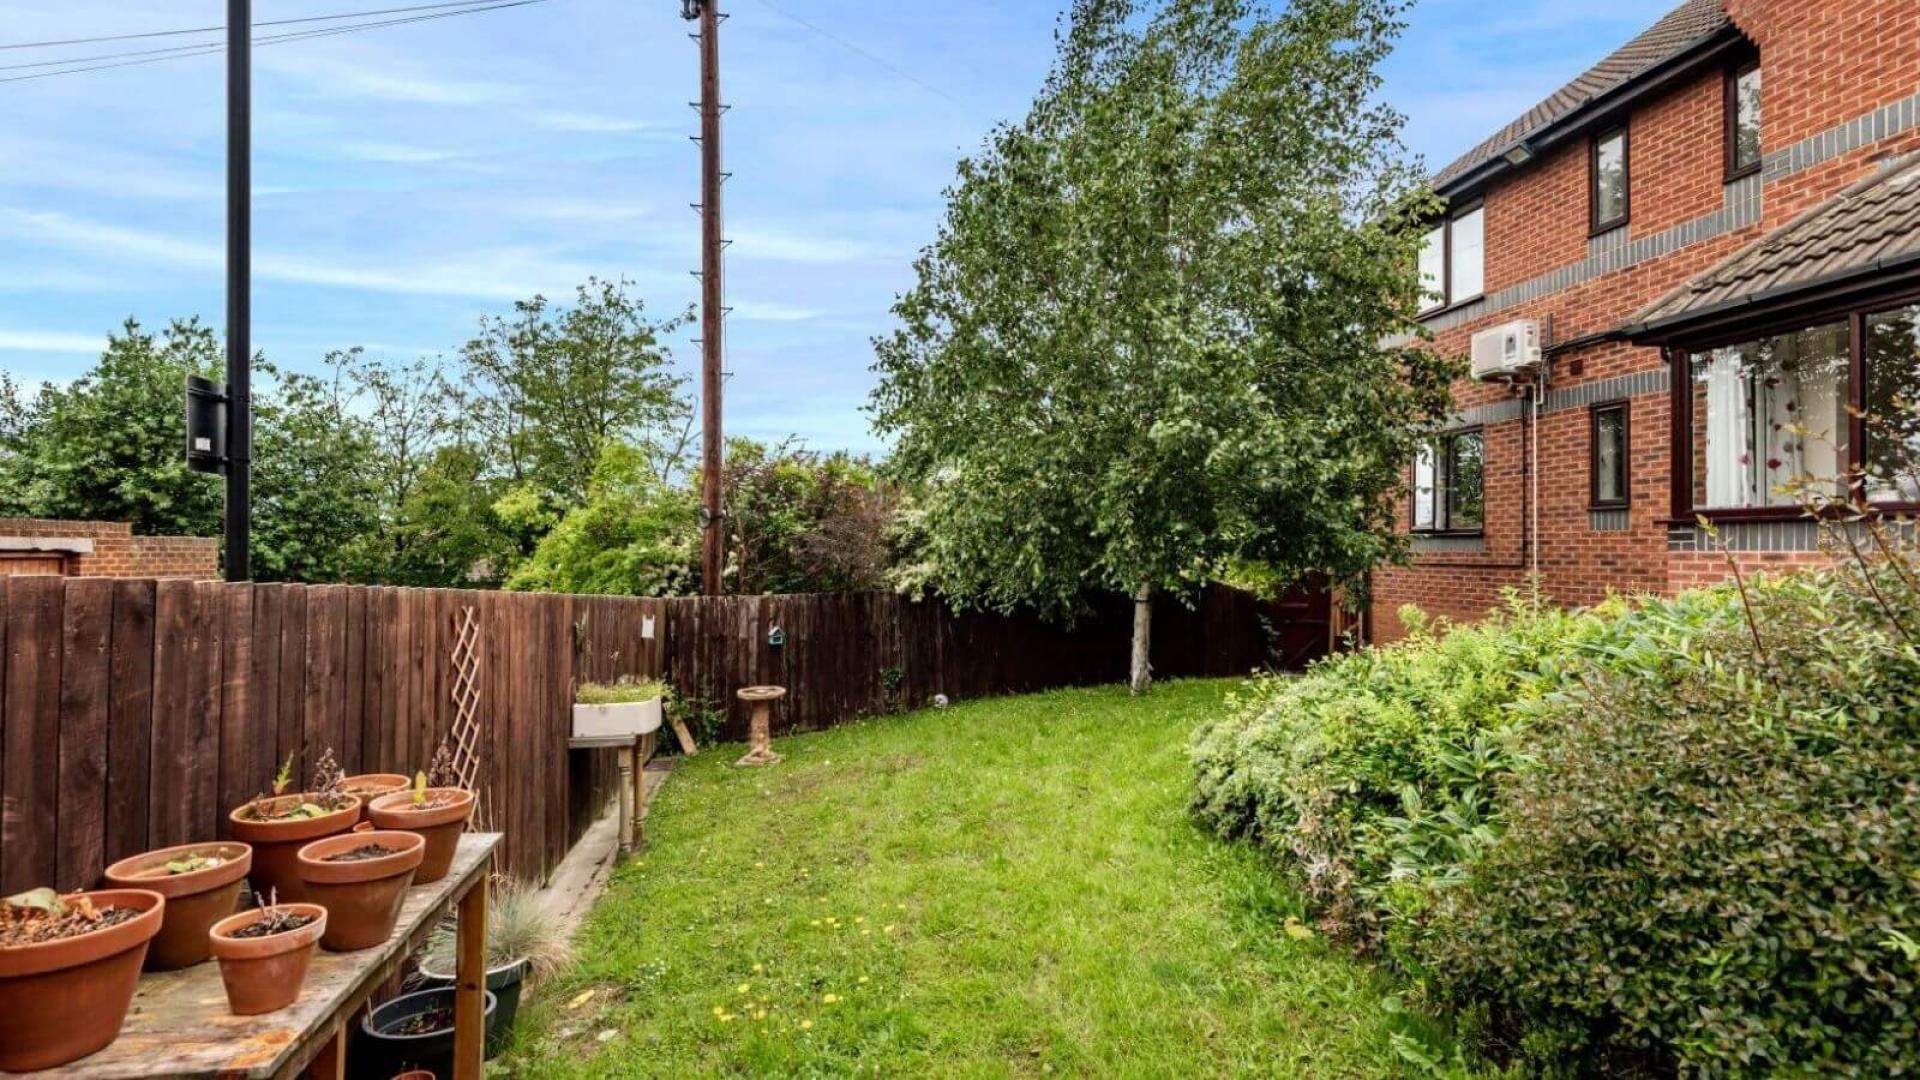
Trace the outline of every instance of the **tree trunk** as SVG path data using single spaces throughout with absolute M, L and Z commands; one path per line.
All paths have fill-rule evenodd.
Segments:
M 1150 633 L 1152 613 L 1152 586 L 1143 584 L 1135 593 L 1135 601 L 1130 669 L 1130 691 L 1135 696 L 1144 695 L 1150 690 L 1152 679 L 1149 657 L 1150 651 Z

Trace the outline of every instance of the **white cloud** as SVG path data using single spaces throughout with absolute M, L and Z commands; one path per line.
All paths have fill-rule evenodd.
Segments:
M 355 141 L 336 145 L 336 150 L 340 153 L 356 159 L 383 163 L 404 164 L 429 164 L 447 161 L 456 156 L 450 152 L 403 144 L 368 141 Z
M 107 344 L 105 335 L 43 331 L 18 331 L 0 330 L 0 351 L 50 352 L 84 354 L 99 354 Z
M 378 71 L 362 64 L 337 62 L 323 56 L 281 50 L 262 57 L 261 65 L 278 73 L 306 80 L 312 88 L 336 94 L 401 103 L 450 106 L 473 106 L 508 103 L 520 100 L 521 91 L 512 85 L 482 81 L 441 79 L 397 70 Z
M 542 290 L 552 292 L 585 280 L 594 270 L 582 264 L 553 260 L 537 250 L 508 247 L 469 252 L 437 262 L 408 265 L 389 258 L 372 265 L 333 263 L 285 253 L 256 252 L 252 266 L 259 279 L 388 293 L 471 297 L 486 299 L 520 299 Z M 87 220 L 60 213 L 0 210 L 0 229 L 25 234 L 36 240 L 99 256 L 120 259 L 132 258 L 167 266 L 217 272 L 225 267 L 223 246 Z
M 748 227 L 728 229 L 734 243 L 731 253 L 737 257 L 809 264 L 840 264 L 884 257 L 884 253 L 869 245 L 849 238 L 832 236 L 808 236 L 775 229 Z
M 616 117 L 593 113 L 565 110 L 537 110 L 528 115 L 537 126 L 554 131 L 603 134 L 650 133 L 664 136 L 681 134 L 662 125 L 636 119 Z
M 759 301 L 741 301 L 732 304 L 731 318 L 735 320 L 762 322 L 795 322 L 810 321 L 821 317 L 824 313 L 818 310 L 775 302 Z

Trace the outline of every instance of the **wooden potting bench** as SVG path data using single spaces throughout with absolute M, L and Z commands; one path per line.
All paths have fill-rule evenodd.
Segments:
M 480 1080 L 483 1061 L 487 878 L 501 834 L 463 835 L 447 877 L 409 890 L 395 932 L 384 945 L 349 953 L 317 951 L 299 1000 L 287 1008 L 264 1016 L 244 1017 L 229 1013 L 217 960 L 182 971 L 143 975 L 122 1033 L 110 1047 L 61 1068 L 22 1075 L 80 1080 L 167 1080 L 208 1077 L 260 1080 L 306 1076 L 338 1080 L 346 1076 L 346 1051 L 350 1029 L 373 994 L 396 975 L 407 957 L 423 945 L 447 913 L 458 909 L 455 1080 Z

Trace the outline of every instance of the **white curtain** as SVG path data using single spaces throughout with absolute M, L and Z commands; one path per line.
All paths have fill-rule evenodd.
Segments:
M 1741 353 L 1739 349 L 1722 349 L 1710 354 L 1706 376 L 1707 394 L 1706 468 L 1707 472 L 1706 505 L 1712 508 L 1733 508 L 1751 505 L 1753 453 L 1749 440 L 1751 431 Z

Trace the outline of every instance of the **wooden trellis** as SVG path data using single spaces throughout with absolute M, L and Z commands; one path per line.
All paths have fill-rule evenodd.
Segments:
M 486 798 L 485 764 L 480 752 L 484 736 L 480 714 L 480 682 L 479 621 L 474 606 L 462 607 L 454 618 L 455 638 L 452 651 L 453 679 L 451 693 L 455 714 L 451 730 L 454 769 L 463 788 L 475 792 L 475 809 L 469 820 L 469 830 L 492 832 L 492 808 Z

